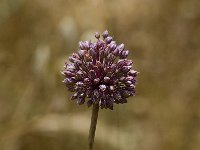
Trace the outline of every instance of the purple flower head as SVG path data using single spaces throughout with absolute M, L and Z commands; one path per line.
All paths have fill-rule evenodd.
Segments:
M 89 108 L 94 103 L 98 104 L 102 108 L 106 108 L 113 109 L 113 104 L 126 103 L 128 97 L 133 96 L 135 93 L 136 75 L 137 77 L 138 72 L 132 69 L 132 61 L 127 59 L 129 51 L 125 49 L 124 44 L 117 45 L 111 36 L 108 35 L 107 29 L 102 35 L 103 39 L 100 39 L 100 34 L 95 32 L 95 36 L 97 40 L 96 42 L 87 41 L 83 42 L 79 42 L 79 49 L 77 53 L 73 53 L 69 58 L 69 63 L 65 63 L 65 69 L 61 72 L 65 77 L 64 81 L 69 91 L 74 92 L 71 98 L 73 100 L 77 100 L 77 104 L 82 104 L 86 101 Z

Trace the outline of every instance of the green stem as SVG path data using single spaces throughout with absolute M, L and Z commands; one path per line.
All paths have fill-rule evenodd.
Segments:
M 93 146 L 95 134 L 96 127 L 98 116 L 99 108 L 99 104 L 93 104 L 92 114 L 90 127 L 88 139 L 88 150 L 93 150 Z

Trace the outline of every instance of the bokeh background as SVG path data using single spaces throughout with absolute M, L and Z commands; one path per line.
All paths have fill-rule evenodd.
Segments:
M 120 105 L 115 105 L 114 110 L 100 110 L 95 142 L 95 150 L 200 150 L 200 27 L 200 0 L 194 0 L 70 0 L 0 0 L 0 150 L 82 150 L 86 149 L 91 112 L 91 108 L 88 109 L 86 105 L 80 106 L 69 100 L 70 95 L 62 82 L 63 78 L 60 73 L 65 62 L 70 54 L 78 49 L 78 41 L 92 39 L 95 31 L 103 32 L 106 28 L 118 43 L 125 43 L 126 48 L 130 50 L 129 58 L 134 60 L 134 68 L 139 71 L 137 90 L 137 95 L 129 99 L 128 104 Z

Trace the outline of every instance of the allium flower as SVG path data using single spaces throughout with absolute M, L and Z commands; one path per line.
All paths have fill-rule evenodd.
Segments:
M 129 51 L 125 49 L 124 44 L 117 45 L 111 36 L 108 35 L 108 31 L 104 31 L 102 34 L 103 39 L 100 39 L 100 34 L 95 32 L 95 36 L 97 40 L 96 42 L 86 41 L 79 43 L 79 49 L 77 53 L 73 53 L 69 58 L 69 63 L 65 63 L 65 69 L 61 72 L 65 77 L 64 81 L 63 81 L 71 92 L 75 92 L 71 98 L 72 100 L 76 99 L 78 104 L 83 104 L 87 100 L 88 107 L 94 104 L 98 104 L 102 108 L 106 108 L 113 109 L 113 103 L 119 104 L 120 103 L 127 103 L 127 98 L 134 95 L 135 93 L 136 75 L 137 77 L 138 72 L 132 69 L 133 61 L 126 59 L 128 55 Z

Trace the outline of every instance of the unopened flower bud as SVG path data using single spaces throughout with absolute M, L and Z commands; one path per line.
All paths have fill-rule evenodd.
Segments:
M 105 38 L 105 42 L 108 44 L 112 41 L 112 37 L 109 36 Z
M 122 71 L 127 73 L 131 68 L 131 66 L 123 66 L 122 69 Z
M 87 41 L 83 42 L 79 42 L 79 45 L 80 49 L 85 50 L 89 49 L 89 42 Z
M 124 46 L 125 47 L 123 43 L 121 44 L 117 47 L 119 49 L 119 53 L 120 53 L 124 50 Z
M 134 77 L 136 77 L 138 73 L 138 72 L 134 70 L 130 70 L 130 72 L 128 74 Z
M 75 94 L 71 96 L 71 100 L 77 99 L 77 95 L 78 96 L 76 92 Z
M 78 52 L 78 56 L 81 58 L 83 58 L 86 52 L 84 51 L 86 50 L 79 50 Z
M 100 38 L 100 34 L 97 32 L 96 31 L 95 36 L 98 40 Z
M 117 47 L 115 42 L 112 41 L 109 46 L 111 51 L 114 51 L 116 48 Z
M 102 92 L 106 90 L 106 86 L 104 85 L 100 85 L 99 87 Z
M 126 81 L 131 81 L 135 78 L 132 76 L 128 76 L 127 78 L 126 76 Z
M 84 104 L 85 100 L 83 97 L 79 97 L 77 103 L 80 105 Z
M 85 84 L 82 82 L 77 82 L 77 84 L 76 82 L 77 86 L 83 86 Z
M 110 78 L 108 77 L 104 77 L 104 81 L 106 82 L 110 81 Z
M 123 59 L 127 58 L 129 51 L 128 50 L 126 51 L 122 51 L 121 54 L 121 58 Z
M 119 53 L 119 49 L 117 47 L 113 52 L 113 53 L 116 57 Z
M 110 86 L 110 90 L 114 91 L 112 90 L 114 90 L 114 86 Z
M 77 59 L 73 57 L 69 57 L 69 61 L 73 63 L 74 63 L 78 60 Z
M 109 37 L 108 36 L 108 31 L 107 30 L 102 33 L 103 38 Z
M 89 78 L 85 78 L 84 81 L 85 83 L 89 83 L 90 81 L 90 79 Z
M 94 83 L 97 84 L 98 84 L 100 80 L 101 79 L 97 78 L 95 80 L 94 78 Z

